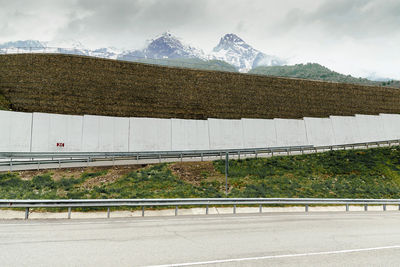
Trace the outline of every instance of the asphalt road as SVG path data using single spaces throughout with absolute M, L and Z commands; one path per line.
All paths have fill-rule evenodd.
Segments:
M 288 213 L 276 214 L 194 216 L 143 218 L 75 220 L 0 220 L 0 266 L 121 266 L 176 265 L 240 266 L 400 266 L 400 211 L 388 212 L 339 212 L 299 214 Z

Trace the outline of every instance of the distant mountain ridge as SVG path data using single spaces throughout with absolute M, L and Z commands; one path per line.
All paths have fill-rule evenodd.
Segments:
M 254 48 L 238 36 L 232 33 L 224 35 L 209 55 L 200 49 L 187 44 L 169 32 L 165 32 L 159 36 L 149 41 L 147 46 L 143 49 L 122 50 L 108 47 L 109 48 L 88 49 L 79 42 L 72 40 L 66 40 L 55 42 L 41 42 L 37 40 L 32 40 L 9 42 L 0 44 L 0 53 L 14 53 L 37 52 L 44 50 L 48 53 L 58 53 L 82 55 L 152 64 L 199 69 L 224 71 L 276 76 L 299 78 L 318 80 L 361 84 L 396 87 L 400 88 L 400 82 L 392 80 L 374 81 L 362 78 L 356 78 L 349 75 L 345 75 L 332 71 L 327 68 L 315 63 L 301 64 L 291 66 L 285 65 L 286 61 L 278 57 L 266 54 Z M 65 48 L 56 48 L 61 46 Z

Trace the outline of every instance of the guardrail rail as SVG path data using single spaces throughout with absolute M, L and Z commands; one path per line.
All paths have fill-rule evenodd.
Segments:
M 205 214 L 208 214 L 209 206 L 215 206 L 224 205 L 233 206 L 233 214 L 236 214 L 236 205 L 258 205 L 261 214 L 263 205 L 304 205 L 307 213 L 309 209 L 309 205 L 345 205 L 348 212 L 350 205 L 363 205 L 366 212 L 368 209 L 368 205 L 382 205 L 384 211 L 386 211 L 386 205 L 398 205 L 400 210 L 400 199 L 358 199 L 336 198 L 180 198 L 178 199 L 78 199 L 68 200 L 64 199 L 56 200 L 16 200 L 0 199 L 0 208 L 25 208 L 25 219 L 29 219 L 29 209 L 34 208 L 68 208 L 68 220 L 71 216 L 72 208 L 79 208 L 102 207 L 107 208 L 107 218 L 110 218 L 110 207 L 142 207 L 142 216 L 145 216 L 145 207 L 170 206 L 175 206 L 175 216 L 178 216 L 178 206 L 201 206 L 205 207 Z

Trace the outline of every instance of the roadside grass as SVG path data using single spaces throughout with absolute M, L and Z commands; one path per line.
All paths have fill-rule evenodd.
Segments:
M 323 153 L 280 157 L 237 160 L 229 160 L 229 192 L 228 197 L 310 197 L 333 198 L 400 198 L 400 147 L 387 147 L 362 150 L 332 151 Z M 0 173 L 0 199 L 96 199 L 119 198 L 212 198 L 225 197 L 223 176 L 225 167 L 224 161 L 216 161 L 208 165 L 184 165 L 197 163 L 182 163 L 183 165 L 168 163 L 144 166 L 120 175 L 113 179 L 102 182 L 111 170 L 90 170 L 82 173 L 76 177 L 66 175 L 60 178 L 54 179 L 54 175 L 51 171 L 38 174 L 29 179 L 22 179 L 18 173 Z M 91 187 L 86 186 L 87 182 L 95 180 Z M 103 209 L 89 208 L 80 210 L 105 210 Z M 196 171 L 196 166 L 203 168 Z

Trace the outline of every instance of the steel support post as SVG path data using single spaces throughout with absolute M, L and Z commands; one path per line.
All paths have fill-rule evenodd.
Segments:
M 236 214 L 236 205 L 233 205 L 233 214 Z
M 206 215 L 210 214 L 209 213 L 209 207 L 210 206 L 206 205 Z
M 368 211 L 368 204 L 365 204 L 364 207 L 364 211 Z
M 175 206 L 175 216 L 178 216 L 178 206 Z
M 228 195 L 228 179 L 229 163 L 229 154 L 227 151 L 225 161 L 225 194 Z
M 68 207 L 68 219 L 71 219 L 71 207 Z
M 262 205 L 259 205 L 259 213 L 262 213 Z
M 29 208 L 28 206 L 25 210 L 25 219 L 26 221 L 29 217 Z
M 350 211 L 349 210 L 349 204 L 346 204 L 346 212 Z
M 142 206 L 142 217 L 146 216 L 145 215 L 145 208 L 146 207 Z
M 108 207 L 107 210 L 107 218 L 110 218 L 110 207 Z
M 383 204 L 383 211 L 386 211 L 386 204 Z
M 309 211 L 309 207 L 307 203 L 305 206 L 305 212 L 308 212 Z

